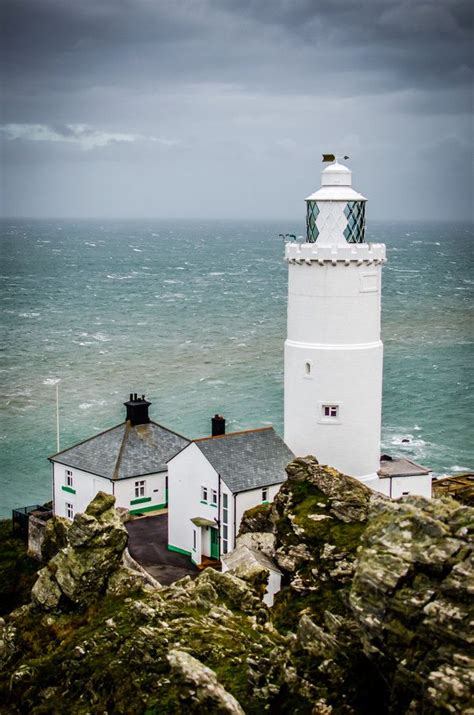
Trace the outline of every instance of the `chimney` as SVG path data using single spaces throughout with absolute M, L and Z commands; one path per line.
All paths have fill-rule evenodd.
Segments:
M 226 431 L 225 429 L 226 425 L 226 421 L 224 417 L 217 414 L 212 418 L 212 436 L 214 437 L 218 436 L 225 435 Z
M 130 422 L 132 426 L 150 423 L 148 411 L 151 403 L 145 399 L 143 394 L 140 399 L 136 393 L 130 393 L 130 400 L 124 403 L 126 410 L 126 420 Z

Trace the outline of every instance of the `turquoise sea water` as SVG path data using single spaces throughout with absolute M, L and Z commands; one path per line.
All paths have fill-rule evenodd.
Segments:
M 136 221 L 124 222 L 22 221 L 2 221 L 0 252 L 2 283 L 0 308 L 2 327 L 0 378 L 0 515 L 8 515 L 10 508 L 50 499 L 50 468 L 46 457 L 55 451 L 55 379 L 60 379 L 61 448 L 122 421 L 124 413 L 122 404 L 130 392 L 144 393 L 152 400 L 151 417 L 190 437 L 208 434 L 211 414 L 219 411 L 227 417 L 229 430 L 272 424 L 282 432 L 283 343 L 285 338 L 287 270 L 278 233 L 285 230 L 303 231 L 303 226 L 270 222 Z M 389 262 L 383 269 L 383 339 L 385 344 L 383 426 L 383 450 L 405 454 L 433 468 L 438 475 L 473 468 L 472 417 L 472 335 L 473 225 L 370 223 L 367 240 L 386 242 Z

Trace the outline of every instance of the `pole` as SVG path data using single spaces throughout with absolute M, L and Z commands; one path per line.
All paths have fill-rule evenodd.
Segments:
M 57 383 L 56 386 L 56 426 L 57 448 L 57 452 L 61 451 L 60 450 L 60 438 L 59 415 L 59 383 Z

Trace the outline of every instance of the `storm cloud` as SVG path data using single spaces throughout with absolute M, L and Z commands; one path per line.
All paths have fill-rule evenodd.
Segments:
M 369 214 L 377 218 L 466 219 L 472 215 L 472 3 L 462 0 L 239 0 L 81 0 L 7 0 L 2 3 L 3 31 L 2 45 L 3 109 L 1 132 L 4 180 L 3 215 L 53 216 L 118 216 L 300 218 L 303 197 L 319 186 L 320 153 L 330 151 L 350 154 L 355 185 L 370 198 Z

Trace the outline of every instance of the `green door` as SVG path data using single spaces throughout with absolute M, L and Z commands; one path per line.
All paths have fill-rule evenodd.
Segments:
M 219 555 L 218 534 L 218 530 L 214 528 L 211 528 L 211 541 L 210 554 L 211 558 L 215 559 L 219 559 Z

